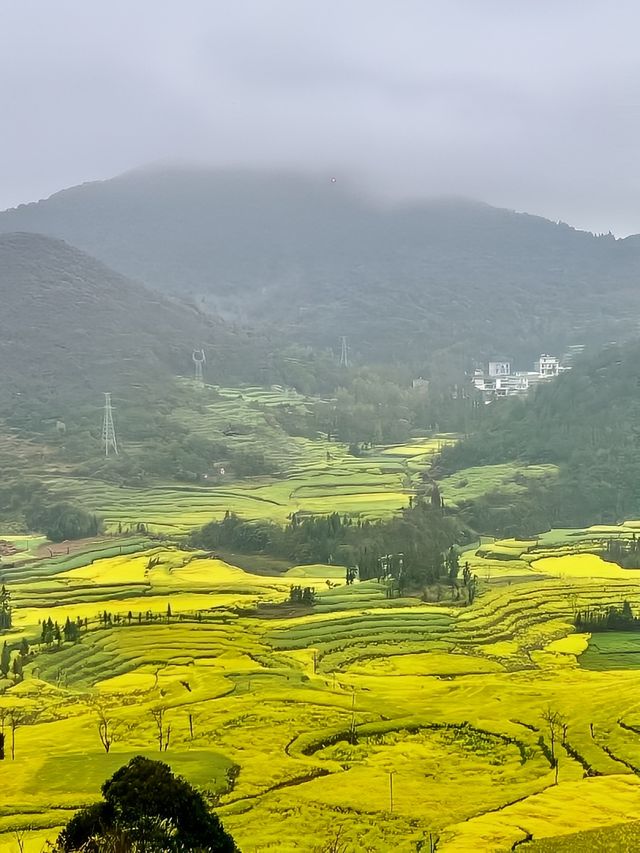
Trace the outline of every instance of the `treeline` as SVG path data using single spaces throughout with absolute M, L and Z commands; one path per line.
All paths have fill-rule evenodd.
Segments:
M 574 622 L 577 631 L 595 633 L 609 631 L 640 631 L 640 619 L 634 615 L 630 604 L 628 600 L 624 600 L 621 608 L 613 606 L 597 609 L 589 609 L 577 612 Z
M 363 579 L 401 574 L 405 587 L 420 587 L 447 577 L 446 555 L 461 534 L 454 520 L 444 514 L 442 507 L 424 499 L 416 499 L 413 506 L 404 510 L 396 517 L 383 521 L 367 521 L 336 513 L 326 516 L 306 516 L 295 512 L 284 527 L 268 522 L 248 522 L 227 511 L 224 520 L 211 522 L 192 534 L 189 540 L 191 547 L 212 551 L 226 549 L 251 554 L 263 553 L 289 560 L 297 564 L 332 564 L 343 565 Z
M 639 541 L 634 533 L 631 540 L 610 539 L 601 553 L 603 559 L 629 569 L 640 569 L 640 539 Z
M 552 464 L 558 466 L 558 476 L 530 484 L 522 495 L 489 494 L 463 510 L 463 519 L 477 531 L 499 535 L 528 535 L 558 526 L 572 527 L 598 523 L 614 523 L 627 517 L 640 517 L 640 410 L 640 343 L 611 345 L 598 355 L 577 365 L 572 371 L 538 387 L 528 398 L 497 401 L 488 406 L 488 417 L 475 434 L 454 447 L 445 448 L 437 463 L 438 473 L 445 475 L 468 467 L 516 461 L 526 464 Z
M 466 434 L 478 428 L 484 419 L 484 407 L 478 405 L 478 394 L 464 384 L 462 373 L 452 372 L 450 382 L 445 384 L 441 379 L 413 388 L 411 371 L 381 367 L 376 370 L 367 367 L 345 372 L 336 377 L 337 385 L 330 400 L 319 400 L 311 404 L 307 414 L 289 411 L 284 407 L 273 410 L 281 425 L 290 434 L 301 434 L 311 437 L 323 432 L 332 439 L 352 445 L 401 443 L 418 434 L 438 432 L 453 432 Z

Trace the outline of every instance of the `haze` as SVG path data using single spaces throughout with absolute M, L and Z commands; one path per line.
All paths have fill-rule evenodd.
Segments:
M 597 2 L 424 2 L 249 0 L 233 2 L 98 2 L 24 0 L 2 4 L 0 43 L 2 141 L 0 204 L 2 208 L 44 197 L 62 188 L 158 161 L 305 168 L 348 176 L 391 198 L 455 194 L 567 221 L 578 227 L 622 235 L 639 231 L 637 143 L 640 124 L 638 31 L 640 12 L 633 2 L 617 2 L 613 8 Z

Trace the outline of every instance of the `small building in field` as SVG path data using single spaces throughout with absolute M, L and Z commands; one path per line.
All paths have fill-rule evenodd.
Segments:
M 412 386 L 413 390 L 417 390 L 424 393 L 428 392 L 429 386 L 429 380 L 423 378 L 423 377 L 419 377 L 412 380 Z

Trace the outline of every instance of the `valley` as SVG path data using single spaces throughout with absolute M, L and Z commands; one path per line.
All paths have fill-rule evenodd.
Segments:
M 8 674 L 0 700 L 5 749 L 0 851 L 39 851 L 78 806 L 96 800 L 101 782 L 136 753 L 159 758 L 204 790 L 244 853 L 274 850 L 512 850 L 548 850 L 549 839 L 571 839 L 575 833 L 615 831 L 616 824 L 639 819 L 640 742 L 635 683 L 640 660 L 632 634 L 580 634 L 575 625 L 576 611 L 629 604 L 640 609 L 640 578 L 597 555 L 608 541 L 632 542 L 640 523 L 554 530 L 525 540 L 484 538 L 460 547 L 460 559 L 478 579 L 475 600 L 468 604 L 463 582 L 437 584 L 426 602 L 412 590 L 399 594 L 391 577 L 345 583 L 346 568 L 339 564 L 296 564 L 264 554 L 219 555 L 185 546 L 184 534 L 229 512 L 246 521 L 286 523 L 293 512 L 305 516 L 335 512 L 370 522 L 396 516 L 424 487 L 421 474 L 438 453 L 458 439 L 450 434 L 372 448 L 355 457 L 343 442 L 288 436 L 269 418 L 274 406 L 305 407 L 310 401 L 285 389 L 219 388 L 199 413 L 177 411 L 174 415 L 209 436 L 233 420 L 252 425 L 251 435 L 226 436 L 230 444 L 248 442 L 279 460 L 279 474 L 188 485 L 160 482 L 135 488 L 55 472 L 47 486 L 104 518 L 104 534 L 66 550 L 66 543 L 43 545 L 44 538 L 0 532 L 18 552 L 0 558 L 0 572 L 11 597 L 13 629 L 5 636 L 16 659 L 23 637 L 29 645 L 20 677 Z M 453 506 L 503 488 L 507 496 L 526 489 L 526 483 L 555 476 L 553 467 L 512 463 L 465 470 L 439 481 L 444 500 Z M 312 604 L 296 603 L 292 588 L 313 589 Z M 40 455 L 24 454 L 24 468 L 41 465 Z M 543 717 L 551 710 L 561 722 L 555 729 Z M 568 797 L 581 808 L 565 809 Z
M 0 32 L 3 118 L 0 202 L 0 853 L 635 853 L 640 847 L 640 248 L 636 136 L 638 5 L 391 3 L 34 3 L 6 3 Z

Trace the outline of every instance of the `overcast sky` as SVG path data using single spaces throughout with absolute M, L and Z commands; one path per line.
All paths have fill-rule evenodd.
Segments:
M 106 177 L 155 161 L 205 161 L 213 164 L 288 165 L 364 176 L 373 189 L 396 196 L 456 194 L 564 220 L 581 228 L 625 234 L 640 231 L 640 3 L 575 0 L 209 0 L 0 0 L 0 208 L 44 197 L 64 187 Z

